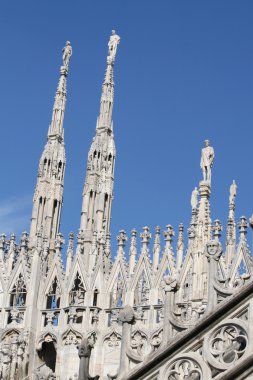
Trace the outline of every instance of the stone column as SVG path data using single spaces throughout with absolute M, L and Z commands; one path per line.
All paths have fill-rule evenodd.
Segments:
M 128 305 L 126 305 L 119 315 L 119 319 L 122 323 L 122 339 L 121 344 L 120 363 L 118 376 L 118 380 L 124 380 L 129 369 L 129 360 L 127 356 L 127 349 L 131 336 L 131 326 L 134 322 L 134 311 L 132 307 Z

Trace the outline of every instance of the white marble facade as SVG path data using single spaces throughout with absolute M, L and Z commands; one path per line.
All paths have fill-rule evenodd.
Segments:
M 185 235 L 183 225 L 179 224 L 177 238 L 172 225 L 167 225 L 163 231 L 159 226 L 153 233 L 146 225 L 140 233 L 134 229 L 128 237 L 122 229 L 117 236 L 118 248 L 116 254 L 110 251 L 110 224 L 113 195 L 115 159 L 116 155 L 112 118 L 114 95 L 113 73 L 117 49 L 121 38 L 113 31 L 108 44 L 107 64 L 95 134 L 88 154 L 86 178 L 84 184 L 80 226 L 77 236 L 71 232 L 67 244 L 67 261 L 64 269 L 61 251 L 65 241 L 59 230 L 61 214 L 66 163 L 63 122 L 66 103 L 66 85 L 72 49 L 68 40 L 63 50 L 62 65 L 46 144 L 40 160 L 34 197 L 30 233 L 23 233 L 18 243 L 14 234 L 7 238 L 3 233 L 0 237 L 0 378 L 5 380 L 40 379 L 82 380 L 90 378 L 79 373 L 82 346 L 86 345 L 91 353 L 83 360 L 89 367 L 89 376 L 103 379 L 201 380 L 216 379 L 252 379 L 252 347 L 253 337 L 252 324 L 253 302 L 252 298 L 253 280 L 253 263 L 247 240 L 248 221 L 243 215 L 237 224 L 235 216 L 236 183 L 232 180 L 229 194 L 227 226 L 223 228 L 218 219 L 212 222 L 210 202 L 211 190 L 211 173 L 214 160 L 214 150 L 207 139 L 202 150 L 200 165 L 204 176 L 191 195 L 192 216 Z M 225 247 L 220 242 L 222 228 L 226 235 Z M 139 253 L 136 246 L 139 238 L 141 242 Z

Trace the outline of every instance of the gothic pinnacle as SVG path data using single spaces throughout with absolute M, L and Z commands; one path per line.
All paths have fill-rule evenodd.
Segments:
M 69 41 L 67 41 L 65 46 L 62 51 L 63 52 L 62 61 L 62 65 L 60 69 L 60 77 L 56 92 L 54 104 L 53 109 L 52 120 L 49 129 L 48 134 L 48 138 L 56 136 L 63 138 L 63 124 L 64 116 L 66 105 L 66 80 L 68 73 L 69 64 L 70 58 L 72 54 L 72 48 Z
M 100 106 L 100 111 L 99 116 L 97 122 L 97 129 L 107 129 L 112 130 L 112 115 L 114 96 L 114 86 L 113 71 L 113 67 L 115 62 L 117 47 L 120 41 L 120 38 L 113 29 L 110 39 L 108 43 L 107 68 L 106 69 L 105 76 L 102 88 L 102 92 Z

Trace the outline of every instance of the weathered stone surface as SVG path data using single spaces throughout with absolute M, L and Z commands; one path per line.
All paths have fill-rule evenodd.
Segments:
M 108 44 L 107 63 L 95 135 L 88 155 L 86 177 L 84 185 L 80 229 L 76 234 L 70 233 L 67 248 L 66 271 L 63 266 L 62 252 L 65 241 L 59 230 L 63 197 L 64 175 L 66 163 L 63 124 L 66 102 L 66 83 L 72 49 L 68 40 L 63 50 L 59 83 L 57 88 L 47 142 L 40 161 L 34 197 L 30 235 L 24 232 L 19 243 L 13 233 L 8 239 L 3 233 L 0 238 L 0 378 L 6 380 L 60 379 L 65 380 L 111 379 L 124 380 L 197 380 L 253 379 L 252 355 L 253 267 L 252 258 L 247 241 L 248 220 L 243 215 L 237 225 L 235 218 L 237 186 L 234 180 L 229 188 L 228 217 L 225 244 L 221 244 L 222 225 L 217 218 L 212 224 L 210 199 L 211 195 L 211 173 L 214 157 L 214 150 L 206 139 L 201 155 L 202 179 L 191 195 L 191 218 L 188 228 L 188 242 L 184 235 L 184 227 L 181 223 L 174 243 L 175 230 L 170 223 L 163 230 L 156 226 L 153 244 L 150 228 L 145 225 L 138 241 L 136 228 L 132 230 L 129 246 L 126 232 L 121 229 L 117 237 L 118 247 L 115 256 L 111 251 L 110 223 L 113 195 L 116 150 L 114 140 L 112 118 L 114 99 L 114 87 L 113 72 L 120 37 L 113 31 Z M 129 263 L 126 257 L 125 250 L 129 250 Z M 253 217 L 249 224 L 253 227 Z

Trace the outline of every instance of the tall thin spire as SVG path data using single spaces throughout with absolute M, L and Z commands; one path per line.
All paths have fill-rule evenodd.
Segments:
M 55 97 L 51 123 L 48 132 L 48 139 L 40 160 L 36 187 L 34 195 L 33 204 L 30 233 L 30 241 L 33 246 L 36 240 L 36 234 L 39 228 L 43 231 L 43 235 L 47 237 L 50 245 L 56 239 L 59 229 L 63 197 L 64 177 L 66 161 L 64 141 L 64 136 L 63 123 L 66 104 L 66 80 L 68 72 L 69 62 L 72 53 L 72 49 L 68 40 L 63 50 L 62 65 L 60 69 L 60 77 Z
M 97 122 L 97 129 L 112 129 L 112 116 L 114 96 L 114 82 L 113 71 L 116 55 L 117 50 L 117 46 L 120 42 L 120 38 L 113 29 L 108 45 L 107 65 L 105 75 L 104 81 L 102 87 L 102 92 L 100 104 L 100 111 L 99 116 Z
M 99 116 L 97 120 L 96 131 L 88 156 L 87 170 L 83 194 L 83 200 L 81 216 L 80 230 L 83 231 L 84 243 L 84 249 L 91 244 L 94 231 L 99 234 L 102 231 L 106 236 L 110 231 L 111 208 L 113 196 L 114 178 L 114 168 L 116 152 L 112 127 L 112 114 L 114 98 L 114 88 L 113 71 L 116 55 L 118 45 L 120 41 L 120 37 L 113 30 L 108 45 L 107 66 L 104 81 L 102 87 L 102 91 Z M 88 254 L 85 259 L 88 260 Z
M 235 182 L 235 180 L 234 179 L 230 187 L 229 204 L 229 213 L 227 225 L 226 247 L 226 255 L 225 253 L 226 261 L 227 265 L 231 265 L 232 260 L 235 253 L 236 241 L 236 232 L 235 211 L 235 202 L 237 191 L 237 186 Z
M 62 51 L 63 51 L 63 63 L 60 69 L 60 76 L 59 81 L 56 92 L 54 104 L 53 108 L 52 119 L 48 132 L 48 137 L 51 138 L 56 136 L 63 139 L 63 126 L 64 116 L 66 104 L 66 79 L 68 74 L 69 62 L 70 58 L 72 54 L 72 48 L 69 41 L 67 41 L 65 46 Z

